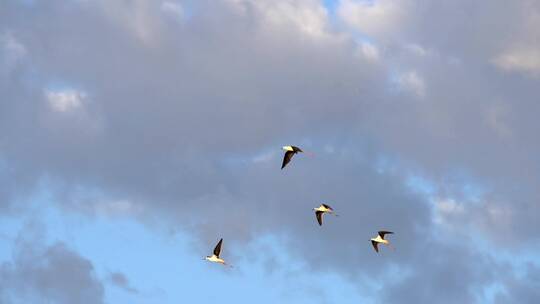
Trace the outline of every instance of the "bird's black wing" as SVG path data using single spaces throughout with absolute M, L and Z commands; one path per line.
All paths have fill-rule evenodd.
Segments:
M 377 253 L 379 252 L 378 249 L 378 243 L 374 241 L 371 241 L 372 245 L 374 249 Z
M 383 240 L 385 236 L 387 234 L 393 234 L 393 232 L 389 231 L 378 231 L 378 234 Z
M 292 158 L 295 153 L 296 152 L 291 151 L 287 151 L 284 155 L 283 161 L 281 169 L 282 169 L 290 162 Z
M 322 203 L 323 206 L 328 209 L 333 211 L 332 207 L 329 206 L 329 205 Z
M 215 257 L 219 257 L 221 249 L 223 239 L 220 239 L 220 240 L 214 249 L 213 254 L 217 256 Z
M 325 212 L 319 211 L 314 212 L 316 213 L 316 217 L 319 224 L 321 227 L 322 223 L 323 219 L 322 220 L 323 214 Z
M 292 146 L 292 147 L 295 153 L 296 152 L 303 152 L 301 149 L 295 146 Z

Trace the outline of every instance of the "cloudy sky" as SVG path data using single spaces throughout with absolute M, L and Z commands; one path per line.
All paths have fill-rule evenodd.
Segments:
M 536 0 L 457 0 L 451 1 L 395 0 L 0 0 L 0 304 L 211 303 L 432 303 L 526 304 L 540 302 L 540 119 L 540 3 Z M 392 230 L 395 252 L 383 247 L 377 256 L 368 240 L 380 229 Z M 224 238 L 222 256 L 236 267 L 230 269 L 202 261 L 220 238 Z M 312 209 L 322 202 L 332 205 L 341 216 L 327 219 L 323 227 L 317 226 Z M 283 145 L 295 144 L 312 153 L 298 155 L 284 171 L 280 170 Z

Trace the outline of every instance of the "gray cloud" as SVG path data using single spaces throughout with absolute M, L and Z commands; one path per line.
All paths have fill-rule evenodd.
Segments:
M 119 272 L 112 272 L 109 277 L 109 281 L 115 286 L 122 289 L 130 293 L 138 294 L 138 290 L 132 287 L 128 279 L 123 273 Z
M 3 303 L 21 303 L 25 302 L 40 303 L 87 303 L 91 304 L 104 303 L 104 286 L 95 276 L 93 266 L 91 262 L 70 249 L 64 243 L 58 243 L 48 246 L 43 245 L 43 233 L 35 229 L 42 229 L 34 223 L 22 231 L 15 244 L 12 261 L 3 263 L 0 267 L 0 298 Z
M 383 303 L 423 303 L 427 302 L 448 303 L 485 303 L 484 292 L 492 283 L 497 281 L 497 277 L 502 273 L 500 270 L 501 266 L 487 255 L 481 254 L 459 244 L 444 244 L 434 241 L 423 245 L 417 252 L 414 271 L 398 282 L 384 289 L 389 291 L 385 293 Z
M 504 286 L 503 290 L 496 294 L 495 299 L 495 303 L 535 303 L 540 297 L 540 293 L 538 288 L 540 284 L 540 269 L 535 265 L 530 263 L 526 265 L 526 267 L 524 275 L 509 275 L 507 281 Z
M 536 140 L 538 97 L 537 79 L 497 59 L 529 44 L 539 8 L 533 1 L 500 1 L 436 3 L 409 0 L 379 17 L 379 28 L 366 28 L 362 22 L 330 22 L 318 1 L 179 1 L 187 13 L 180 22 L 164 15 L 160 2 L 62 1 L 37 2 L 30 7 L 11 0 L 0 4 L 0 34 L 10 38 L 10 48 L 3 39 L 0 114 L 0 154 L 6 167 L 1 176 L 12 186 L 0 191 L 1 205 L 35 189 L 40 181 L 56 190 L 56 198 L 64 208 L 98 214 L 134 216 L 148 223 L 165 217 L 175 227 L 192 230 L 209 244 L 219 235 L 234 241 L 251 240 L 258 233 L 274 233 L 287 237 L 292 252 L 313 261 L 331 255 L 329 264 L 313 266 L 315 270 L 335 270 L 360 281 L 370 278 L 379 257 L 374 255 L 367 241 L 379 227 L 396 230 L 398 252 L 375 279 L 388 281 L 392 267 L 412 271 L 409 280 L 392 284 L 387 300 L 400 299 L 413 285 L 428 286 L 426 293 L 409 293 L 411 302 L 437 299 L 437 293 L 444 289 L 448 298 L 470 303 L 478 296 L 463 287 L 491 285 L 494 275 L 483 275 L 496 264 L 467 245 L 452 249 L 425 231 L 440 228 L 432 219 L 439 207 L 404 186 L 408 174 L 414 173 L 435 182 L 435 197 L 457 199 L 457 208 L 444 216 L 450 226 L 477 231 L 501 250 L 510 250 L 516 241 L 532 240 L 536 245 L 540 231 L 536 220 L 540 146 Z M 317 152 L 313 159 L 301 154 L 287 170 L 279 171 L 279 147 L 290 142 Z M 321 235 L 309 210 L 323 200 L 334 206 L 345 216 L 328 220 Z M 372 46 L 369 57 L 346 26 L 369 35 Z M 472 202 L 463 189 L 471 184 L 484 190 L 478 202 Z M 417 247 L 433 247 L 428 255 Z M 438 262 L 442 255 L 449 264 Z M 424 262 L 434 267 L 422 269 Z

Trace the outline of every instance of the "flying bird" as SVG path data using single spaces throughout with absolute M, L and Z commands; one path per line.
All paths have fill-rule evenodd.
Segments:
M 336 216 L 337 216 L 334 211 L 329 205 L 323 203 L 318 207 L 313 209 L 315 212 L 316 217 L 319 224 L 321 227 L 323 220 L 323 214 L 326 213 L 332 214 Z
M 378 244 L 382 243 L 383 244 L 387 245 L 391 246 L 390 245 L 389 241 L 385 239 L 385 235 L 388 234 L 393 234 L 393 232 L 389 231 L 378 231 L 378 233 L 377 237 L 370 239 L 371 242 L 374 249 L 377 253 L 379 252 L 378 248 Z
M 291 160 L 294 155 L 299 152 L 303 152 L 301 149 L 295 146 L 284 146 L 283 149 L 284 150 L 286 151 L 284 155 L 284 156 L 281 169 L 283 169 Z
M 220 254 L 222 245 L 223 239 L 221 238 L 215 247 L 213 251 L 213 255 L 212 256 L 208 256 L 204 259 L 211 262 L 218 263 L 225 265 L 228 265 L 224 260 L 220 258 Z

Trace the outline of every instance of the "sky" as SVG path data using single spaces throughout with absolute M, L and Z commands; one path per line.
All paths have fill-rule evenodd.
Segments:
M 0 304 L 205 303 L 364 303 L 383 304 L 436 303 L 520 304 L 540 302 L 540 142 L 538 138 L 540 103 L 540 2 L 533 0 L 426 1 L 408 0 L 0 0 Z M 396 232 L 389 237 L 396 250 L 384 247 L 376 254 L 369 241 L 379 229 Z M 220 238 L 224 239 L 221 257 L 233 265 L 233 269 L 204 261 Z M 319 228 L 312 209 L 324 202 L 333 207 L 340 217 L 327 217 Z M 284 170 L 280 170 L 284 145 L 296 145 L 303 149 Z

